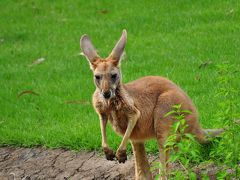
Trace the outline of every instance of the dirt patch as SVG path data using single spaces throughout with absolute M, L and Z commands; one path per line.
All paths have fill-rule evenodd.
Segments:
M 16 148 L 4 147 L 0 149 L 0 180 L 21 179 L 56 179 L 63 180 L 67 179 L 76 180 L 82 179 L 86 180 L 91 179 L 134 179 L 134 163 L 133 156 L 128 156 L 128 160 L 125 164 L 120 164 L 116 161 L 108 161 L 101 155 L 95 152 L 88 152 L 86 151 L 76 152 L 59 149 L 52 150 L 43 148 Z M 155 157 L 150 157 L 151 161 L 153 161 Z
M 128 156 L 128 160 L 124 164 L 120 164 L 116 161 L 107 161 L 104 156 L 96 152 L 83 151 L 77 152 L 61 149 L 31 148 L 22 148 L 2 147 L 0 150 L 0 180 L 27 180 L 38 179 L 42 180 L 45 179 L 49 180 L 53 179 L 62 180 L 84 180 L 113 179 L 115 180 L 134 179 L 134 159 L 132 155 Z M 221 168 L 217 167 L 213 164 L 203 164 L 205 165 L 200 165 L 193 168 L 197 176 L 197 179 L 201 179 L 201 175 L 205 174 L 212 180 L 217 179 L 216 175 L 217 171 L 221 171 Z M 179 164 L 172 164 L 172 169 L 184 171 Z M 150 163 L 159 160 L 156 156 L 149 155 L 149 159 Z M 233 173 L 233 171 L 229 169 L 229 174 Z M 157 171 L 152 173 L 156 175 Z

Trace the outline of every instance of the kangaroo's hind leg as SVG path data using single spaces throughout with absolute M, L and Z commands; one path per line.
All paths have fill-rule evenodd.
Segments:
M 156 136 L 157 141 L 159 146 L 159 155 L 161 166 L 160 172 L 159 172 L 161 176 L 161 179 L 167 179 L 167 175 L 169 167 L 168 166 L 169 151 L 165 151 L 164 149 L 164 145 L 170 133 L 171 127 L 173 123 L 173 120 L 171 115 L 166 117 L 165 116 L 168 112 L 172 110 L 172 107 L 174 104 L 168 93 L 164 94 L 163 94 L 160 96 L 159 97 L 154 110 L 154 128 Z
M 204 140 L 204 134 L 198 122 L 197 118 L 197 114 L 194 106 L 188 97 L 181 93 L 174 91 L 169 91 L 171 92 L 166 92 L 160 95 L 156 104 L 154 111 L 154 127 L 156 136 L 159 146 L 159 151 L 160 161 L 162 165 L 162 170 L 161 174 L 165 175 L 165 178 L 169 168 L 168 165 L 168 160 L 169 152 L 164 150 L 164 145 L 169 135 L 170 135 L 173 123 L 177 121 L 174 116 L 173 114 L 166 116 L 167 113 L 173 110 L 173 106 L 177 104 L 181 104 L 181 109 L 183 110 L 187 110 L 191 111 L 191 114 L 186 114 L 185 118 L 188 125 L 187 129 L 184 131 L 191 133 L 195 135 L 198 141 L 203 142 Z
M 169 135 L 173 124 L 176 120 L 173 116 L 173 115 L 166 116 L 166 114 L 172 110 L 173 110 L 173 106 L 177 104 L 182 104 L 181 109 L 183 110 L 187 110 L 191 111 L 191 114 L 185 114 L 185 119 L 188 126 L 185 130 L 185 132 L 193 134 L 200 143 L 205 143 L 206 141 L 205 134 L 198 121 L 197 112 L 194 105 L 188 97 L 183 95 L 182 93 L 175 92 L 171 91 L 173 92 L 167 92 L 160 95 L 156 104 L 154 111 L 154 127 L 157 140 L 159 145 L 160 161 L 163 167 L 163 174 L 167 173 L 168 169 L 168 165 L 167 161 L 168 161 L 169 152 L 164 152 L 164 145 Z
M 152 175 L 150 169 L 150 167 L 145 150 L 144 143 L 142 142 L 135 142 L 133 141 L 131 142 L 135 159 L 135 174 L 136 180 L 150 180 L 152 179 Z

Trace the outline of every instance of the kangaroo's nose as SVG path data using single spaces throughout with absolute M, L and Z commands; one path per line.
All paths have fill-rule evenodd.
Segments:
M 107 91 L 103 93 L 104 98 L 109 99 L 111 95 L 111 91 Z

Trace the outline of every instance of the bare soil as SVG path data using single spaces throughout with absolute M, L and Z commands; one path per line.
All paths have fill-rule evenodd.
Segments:
M 134 159 L 132 155 L 128 156 L 128 160 L 123 164 L 116 161 L 109 161 L 105 159 L 104 155 L 91 151 L 86 151 L 76 152 L 63 149 L 47 149 L 42 147 L 34 148 L 24 148 L 2 147 L 0 150 L 0 180 L 45 180 L 45 179 L 49 180 L 53 179 L 60 180 L 86 180 L 113 179 L 115 180 L 134 179 Z M 194 168 L 198 179 L 201 179 L 201 174 L 206 174 L 210 180 L 215 180 L 217 171 L 221 170 L 213 164 L 206 164 L 202 166 L 200 165 Z M 149 160 L 151 164 L 158 159 L 156 156 L 149 155 Z M 184 171 L 179 164 L 172 164 L 172 169 L 176 169 Z M 156 175 L 157 171 L 152 173 Z
M 128 156 L 128 160 L 124 164 L 120 164 L 116 161 L 110 161 L 106 160 L 104 156 L 96 152 L 90 152 L 86 151 L 76 152 L 71 151 L 62 149 L 58 149 L 34 148 L 20 148 L 4 147 L 0 149 L 0 180 L 8 180 L 12 179 L 16 180 L 21 179 L 27 180 L 34 179 L 53 179 L 65 180 L 67 179 L 76 180 L 101 179 L 134 179 L 134 163 L 133 156 Z M 151 161 L 153 161 L 155 157 L 150 157 Z

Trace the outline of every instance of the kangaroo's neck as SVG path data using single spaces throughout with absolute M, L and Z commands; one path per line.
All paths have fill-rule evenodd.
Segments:
M 115 102 L 120 101 L 124 101 L 126 97 L 127 96 L 128 96 L 127 90 L 125 89 L 123 84 L 120 83 L 116 88 L 115 93 L 115 97 L 114 97 L 109 101 Z
M 129 105 L 132 104 L 132 100 L 123 84 L 120 83 L 117 87 L 115 91 L 115 97 L 111 98 L 108 103 L 110 107 L 111 106 L 114 109 L 119 109 Z
M 125 89 L 123 84 L 120 83 L 116 88 L 115 92 L 115 96 L 112 100 L 114 100 L 114 98 L 116 99 L 120 98 L 124 98 L 122 97 L 126 94 L 124 93 L 127 93 L 126 89 Z

